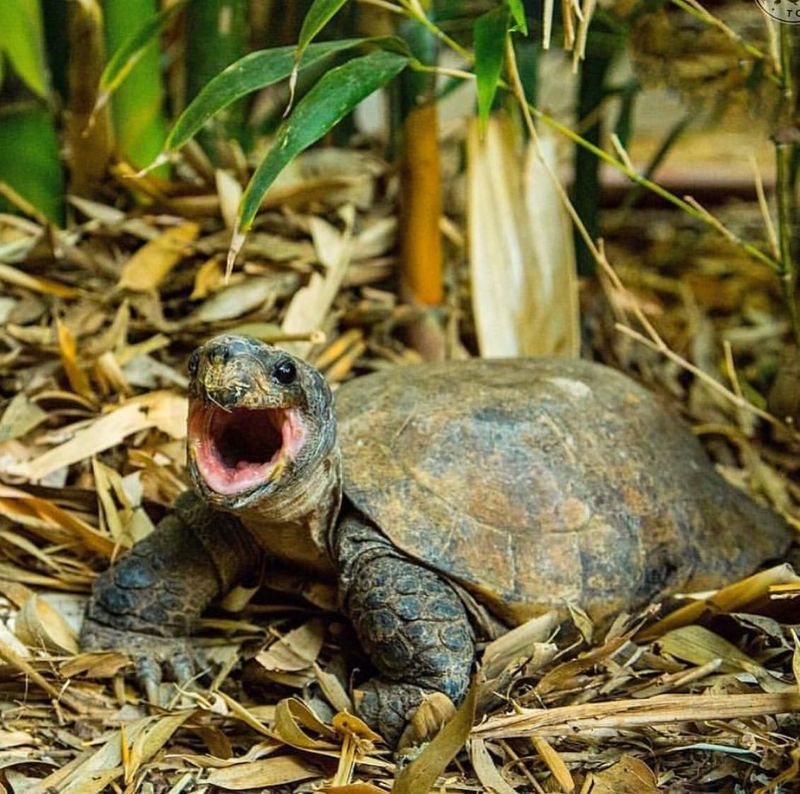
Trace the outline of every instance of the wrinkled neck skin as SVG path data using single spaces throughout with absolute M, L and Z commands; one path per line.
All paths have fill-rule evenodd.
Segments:
M 290 564 L 300 566 L 326 576 L 333 576 L 335 569 L 328 548 L 328 541 L 338 516 L 342 498 L 341 454 L 338 446 L 335 442 L 330 450 L 311 471 L 293 479 L 276 494 L 235 511 L 238 517 L 268 554 Z

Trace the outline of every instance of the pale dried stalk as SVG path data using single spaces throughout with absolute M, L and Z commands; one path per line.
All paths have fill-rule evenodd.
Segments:
M 633 699 L 559 707 L 550 709 L 526 709 L 522 713 L 492 718 L 473 728 L 472 734 L 488 739 L 534 736 L 556 736 L 571 735 L 580 730 L 609 729 L 617 730 L 680 722 L 753 718 L 762 716 L 800 712 L 800 694 L 787 692 L 772 694 L 677 695 L 656 696 L 645 700 Z
M 793 430 L 771 414 L 759 408 L 733 392 L 708 374 L 673 351 L 657 336 L 657 340 L 651 339 L 621 323 L 615 323 L 615 329 L 641 343 L 650 349 L 660 353 L 691 373 L 738 408 L 749 411 L 770 424 L 781 429 L 796 438 L 800 438 L 800 432 Z
M 770 247 L 773 258 L 777 261 L 780 257 L 780 249 L 776 233 L 767 202 L 762 179 L 755 158 L 751 154 L 748 159 L 753 171 L 755 187 L 760 210 L 767 234 Z

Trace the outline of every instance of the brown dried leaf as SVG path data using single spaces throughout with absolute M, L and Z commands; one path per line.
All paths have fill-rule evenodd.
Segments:
M 471 738 L 468 743 L 470 758 L 475 772 L 485 791 L 491 794 L 516 794 L 515 789 L 509 785 L 501 775 L 486 747 L 484 741 L 478 738 Z
M 780 585 L 788 585 L 800 582 L 800 578 L 789 564 L 784 563 L 758 573 L 720 589 L 713 595 L 706 599 L 692 602 L 678 609 L 656 623 L 640 631 L 634 638 L 637 642 L 651 640 L 667 631 L 696 622 L 704 613 L 715 614 L 741 610 L 752 604 L 765 601 L 769 598 L 771 588 Z
M 256 656 L 256 660 L 267 670 L 287 672 L 305 670 L 311 667 L 316 660 L 322 648 L 324 639 L 324 628 L 322 622 L 318 619 L 313 619 L 289 632 Z
M 655 775 L 645 763 L 639 759 L 625 754 L 620 760 L 607 770 L 592 775 L 592 783 L 586 794 L 658 794 L 659 789 Z
M 235 229 L 238 209 L 242 194 L 242 186 L 238 181 L 229 171 L 221 169 L 216 169 L 215 174 L 216 187 L 220 203 L 220 211 L 225 224 L 226 228 L 231 230 Z
M 314 712 L 302 701 L 296 698 L 287 698 L 279 702 L 276 708 L 274 729 L 279 738 L 291 746 L 306 750 L 327 750 L 336 748 L 336 733 L 329 727 L 320 721 Z M 314 739 L 304 732 L 303 727 L 307 728 L 325 737 L 328 741 Z
M 380 735 L 376 733 L 359 718 L 351 713 L 343 712 L 338 712 L 332 719 L 332 727 L 341 735 L 350 735 L 359 740 L 364 740 L 370 742 L 381 741 Z
M 533 655 L 535 645 L 543 645 L 552 635 L 559 622 L 558 614 L 554 612 L 549 612 L 543 615 L 533 618 L 509 631 L 487 645 L 483 655 L 482 664 L 486 678 L 492 678 L 521 656 L 528 657 Z
M 307 286 L 297 292 L 288 307 L 282 325 L 282 330 L 288 334 L 309 334 L 322 328 L 334 299 L 338 292 L 351 261 L 353 247 L 352 230 L 354 215 L 350 206 L 347 216 L 347 227 L 343 233 L 339 233 L 336 229 L 321 218 L 311 217 L 310 226 L 318 258 L 327 267 L 324 276 L 314 272 Z M 294 342 L 284 346 L 296 355 L 307 356 L 312 344 L 307 342 Z
M 0 262 L 0 281 L 37 292 L 67 299 L 79 297 L 81 293 L 78 289 L 70 287 L 52 280 L 31 275 L 23 272 L 4 263 Z
M 313 668 L 314 672 L 323 694 L 330 704 L 339 712 L 347 712 L 352 713 L 354 709 L 352 701 L 341 682 L 337 676 L 322 669 L 318 664 L 314 663 Z
M 62 364 L 71 388 L 77 393 L 90 399 L 94 399 L 94 394 L 86 374 L 80 366 L 77 359 L 77 345 L 74 337 L 65 324 L 57 317 L 56 326 L 58 343 L 61 355 Z
M 119 287 L 139 292 L 145 292 L 156 289 L 172 269 L 186 256 L 191 252 L 190 243 L 194 241 L 200 230 L 199 224 L 192 222 L 186 222 L 168 229 L 139 249 L 124 265 L 119 282 Z
M 112 555 L 114 548 L 113 541 L 100 533 L 93 527 L 68 511 L 45 499 L 32 496 L 21 490 L 0 484 L 0 513 L 13 520 L 27 525 L 31 519 L 45 522 L 73 533 L 88 549 L 108 558 Z
M 224 273 L 220 256 L 213 256 L 205 262 L 197 269 L 195 277 L 193 290 L 189 297 L 190 301 L 202 300 L 224 285 Z
M 280 756 L 210 771 L 206 782 L 225 790 L 242 790 L 271 787 L 299 781 L 324 777 L 318 766 L 299 756 Z
M 128 758 L 123 760 L 125 770 L 124 777 L 126 783 L 130 783 L 141 766 L 154 757 L 157 752 L 162 748 L 175 732 L 195 711 L 187 710 L 158 718 L 153 721 L 133 739 Z
M 571 774 L 569 770 L 561 756 L 544 737 L 536 736 L 532 736 L 532 743 L 534 748 L 539 756 L 544 762 L 559 785 L 562 791 L 568 794 L 574 790 L 575 784 Z
M 77 654 L 79 649 L 76 632 L 53 605 L 33 594 L 26 602 L 18 613 L 15 628 L 17 636 L 32 649 L 44 647 L 57 654 Z
M 58 469 L 89 458 L 119 444 L 130 435 L 155 426 L 176 438 L 185 437 L 188 408 L 186 398 L 173 393 L 164 391 L 150 393 L 140 398 L 135 398 L 118 408 L 97 418 L 87 427 L 75 433 L 72 439 L 31 460 L 9 467 L 12 474 L 31 480 L 39 480 Z
M 474 681 L 464 701 L 454 716 L 422 751 L 416 758 L 399 772 L 392 789 L 393 794 L 417 794 L 430 791 L 450 762 L 463 747 L 469 736 L 474 720 L 477 697 L 480 687 L 478 682 Z
M 21 437 L 38 426 L 48 418 L 48 414 L 26 396 L 23 392 L 19 392 L 10 401 L 0 420 L 0 443 Z
M 249 278 L 245 281 L 237 284 L 233 284 L 217 292 L 200 306 L 192 315 L 192 319 L 202 323 L 213 323 L 242 316 L 261 307 L 269 300 L 274 300 L 279 293 L 279 283 L 270 278 Z

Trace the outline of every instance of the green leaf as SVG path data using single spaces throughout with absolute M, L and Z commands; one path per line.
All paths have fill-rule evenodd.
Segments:
M 243 195 L 236 227 L 228 256 L 228 266 L 230 270 L 259 209 L 267 191 L 283 168 L 300 153 L 323 136 L 361 101 L 400 73 L 410 61 L 406 55 L 380 50 L 355 58 L 325 74 L 298 104 L 291 116 L 282 123 L 277 132 L 272 146 L 254 174 Z
M 113 54 L 109 60 L 101 76 L 98 91 L 98 98 L 95 112 L 107 102 L 109 97 L 128 76 L 151 44 L 169 23 L 172 19 L 190 0 L 180 0 L 152 17 L 129 37 Z
M 526 18 L 523 0 L 507 0 L 508 5 L 515 24 L 515 29 L 521 31 L 526 37 L 528 34 L 527 20 Z
M 505 41 L 509 19 L 509 8 L 505 5 L 501 5 L 480 16 L 475 22 L 474 33 L 475 68 L 477 88 L 478 109 L 481 127 L 484 131 L 494 99 L 503 65 Z
M 243 96 L 284 79 L 290 75 L 294 62 L 295 46 L 288 46 L 250 53 L 229 66 L 207 84 L 179 116 L 168 136 L 164 148 L 165 152 L 177 150 L 191 139 L 211 117 Z M 346 39 L 337 41 L 310 45 L 299 67 L 304 69 L 335 53 L 371 40 L 367 39 Z
M 46 97 L 48 88 L 44 52 L 42 23 L 38 0 L 4 0 L 1 16 L 0 33 L 0 53 L 5 52 L 12 69 L 27 86 L 40 97 Z
M 299 61 L 309 44 L 336 13 L 340 10 L 347 0 L 314 0 L 304 19 L 299 36 L 296 51 L 296 61 Z
M 300 60 L 312 40 L 320 31 L 341 8 L 347 0 L 314 0 L 305 17 L 300 32 L 294 58 L 294 65 L 291 72 L 289 84 L 290 90 L 289 106 L 286 112 L 287 116 L 293 102 L 299 68 Z

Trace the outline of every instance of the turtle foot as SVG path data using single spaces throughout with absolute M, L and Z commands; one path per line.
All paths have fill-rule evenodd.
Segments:
M 356 704 L 359 715 L 384 738 L 388 745 L 404 751 L 429 742 L 456 711 L 451 699 L 441 692 L 406 683 L 389 682 L 376 678 L 365 683 L 356 693 Z
M 190 688 L 193 682 L 204 673 L 205 664 L 201 654 L 186 637 L 159 637 L 138 632 L 116 629 L 87 618 L 84 622 L 81 633 L 81 648 L 86 651 L 114 651 L 128 655 L 133 660 L 137 684 L 151 705 L 164 706 L 166 698 L 161 686 L 163 681 L 174 681 L 180 688 Z

